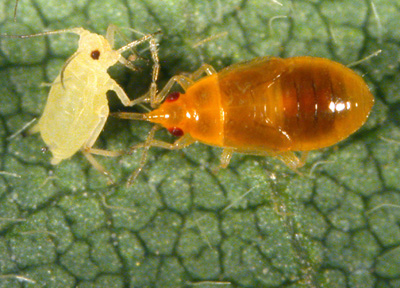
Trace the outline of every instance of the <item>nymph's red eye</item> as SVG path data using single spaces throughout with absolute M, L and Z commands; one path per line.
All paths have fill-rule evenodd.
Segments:
M 180 137 L 184 135 L 184 134 L 183 130 L 177 127 L 171 127 L 173 128 L 169 128 L 168 131 L 173 135 L 177 137 Z
M 174 92 L 170 93 L 166 98 L 165 101 L 167 102 L 171 102 L 175 101 L 179 98 L 180 94 L 179 92 Z

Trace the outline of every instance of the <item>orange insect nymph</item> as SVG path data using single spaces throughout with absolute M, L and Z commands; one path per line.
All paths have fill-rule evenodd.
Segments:
M 227 167 L 233 152 L 237 152 L 258 155 L 272 155 L 278 157 L 293 169 L 304 165 L 304 159 L 298 159 L 293 151 L 309 151 L 330 146 L 346 138 L 361 127 L 367 119 L 373 105 L 374 99 L 365 81 L 352 70 L 341 64 L 324 58 L 308 57 L 296 57 L 284 59 L 271 57 L 263 57 L 229 66 L 218 73 L 209 65 L 204 65 L 190 77 L 174 76 L 156 98 L 159 103 L 151 103 L 155 106 L 166 99 L 158 108 L 146 114 L 132 113 L 115 113 L 121 118 L 145 120 L 162 125 L 175 135 L 182 137 L 172 144 L 153 139 L 154 130 L 145 142 L 132 148 L 156 146 L 171 149 L 180 149 L 196 141 L 224 148 L 221 159 L 221 166 Z M 185 90 L 185 94 L 173 93 L 166 97 L 175 82 Z M 149 102 L 150 98 L 146 95 L 136 100 L 140 102 Z M 195 82 L 204 71 L 209 75 Z

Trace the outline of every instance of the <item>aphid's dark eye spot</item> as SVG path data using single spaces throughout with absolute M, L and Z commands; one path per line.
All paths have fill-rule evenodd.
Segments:
M 96 50 L 92 51 L 90 56 L 91 56 L 92 59 L 97 60 L 99 59 L 100 55 L 100 51 Z
M 165 101 L 167 102 L 171 102 L 175 101 L 179 98 L 180 94 L 179 92 L 173 92 L 171 93 L 167 96 Z
M 177 127 L 171 127 L 173 128 L 169 128 L 168 131 L 173 135 L 179 137 L 183 136 L 184 134 L 183 130 Z

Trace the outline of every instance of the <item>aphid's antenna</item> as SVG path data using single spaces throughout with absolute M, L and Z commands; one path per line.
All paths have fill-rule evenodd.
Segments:
M 380 54 L 383 51 L 380 49 L 367 56 L 357 61 L 351 63 L 346 66 L 349 67 L 349 68 L 357 65 L 370 59 L 371 58 L 376 56 Z
M 29 38 L 43 36 L 56 34 L 67 33 L 72 33 L 80 35 L 84 32 L 84 29 L 82 28 L 74 28 L 70 29 L 64 29 L 52 31 L 42 32 L 33 34 L 25 35 L 14 35 L 2 34 L 0 35 L 1 37 L 16 38 L 22 38 L 20 39 Z
M 12 279 L 14 278 L 18 280 L 28 282 L 34 284 L 36 284 L 36 280 L 35 282 L 34 280 L 21 275 L 9 274 L 5 275 L 0 275 L 0 279 Z
M 64 79 L 64 73 L 66 69 L 66 68 L 69 64 L 79 53 L 78 51 L 76 52 L 70 57 L 69 57 L 63 65 L 60 75 L 60 78 L 63 89 L 65 90 Z
M 18 5 L 19 0 L 16 0 L 14 8 L 14 12 L 13 17 L 14 15 L 14 22 L 16 22 L 16 17 Z
M 64 33 L 72 33 L 76 34 L 81 35 L 86 31 L 82 28 L 77 27 L 79 28 L 65 29 L 43 32 L 34 34 L 26 35 L 10 35 L 4 34 L 0 35 L 0 36 L 4 37 L 15 38 L 22 38 L 20 39 L 29 38 L 50 35 Z M 61 75 L 60 75 L 62 86 L 65 90 L 64 82 L 63 80 L 64 78 L 64 72 L 69 63 L 73 60 L 74 57 L 76 57 L 78 52 L 76 52 L 65 62 L 62 68 Z
M 0 36 L 4 37 L 15 38 L 22 38 L 20 39 L 29 38 L 43 36 L 56 34 L 65 33 L 72 33 L 76 34 L 81 35 L 83 34 L 84 30 L 83 28 L 74 28 L 70 29 L 64 29 L 52 31 L 43 32 L 34 34 L 26 35 L 10 35 L 4 34 L 0 35 Z M 64 64 L 61 73 L 60 77 L 61 79 L 62 87 L 65 89 L 63 78 L 64 78 L 64 72 L 67 66 L 72 60 L 76 56 L 77 52 L 76 51 Z

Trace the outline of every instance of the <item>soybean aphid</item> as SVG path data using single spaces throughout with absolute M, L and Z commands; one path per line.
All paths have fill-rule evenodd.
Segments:
M 120 156 L 122 151 L 110 151 L 92 148 L 104 126 L 109 114 L 108 102 L 106 92 L 110 90 L 114 91 L 125 107 L 134 105 L 136 101 L 131 101 L 121 87 L 107 73 L 108 68 L 119 62 L 132 69 L 136 68 L 120 54 L 148 40 L 150 47 L 150 51 L 154 62 L 152 80 L 149 94 L 153 95 L 157 94 L 156 82 L 159 71 L 159 63 L 155 35 L 160 33 L 160 31 L 145 36 L 124 46 L 117 50 L 113 49 L 116 26 L 110 25 L 107 30 L 106 37 L 88 31 L 82 28 L 74 28 L 29 35 L 1 35 L 5 37 L 24 38 L 63 33 L 74 33 L 80 36 L 78 49 L 65 63 L 60 73 L 51 85 L 46 105 L 38 124 L 31 129 L 31 133 L 40 132 L 42 138 L 53 155 L 51 164 L 57 164 L 61 161 L 70 157 L 80 150 L 97 170 L 108 176 L 109 174 L 95 159 L 91 154 L 96 154 L 106 156 Z

